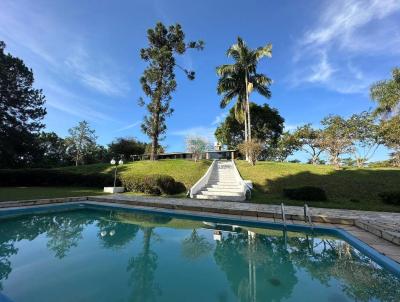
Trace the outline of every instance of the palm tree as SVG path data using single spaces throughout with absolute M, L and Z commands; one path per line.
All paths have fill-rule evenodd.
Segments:
M 254 90 L 266 98 L 270 98 L 271 94 L 269 87 L 272 82 L 270 78 L 263 74 L 257 73 L 257 65 L 260 59 L 264 57 L 272 57 L 272 45 L 268 44 L 254 50 L 249 48 L 239 36 L 236 44 L 232 45 L 227 51 L 227 56 L 234 58 L 235 64 L 225 64 L 217 67 L 217 73 L 220 77 L 217 88 L 218 94 L 224 94 L 220 104 L 221 108 L 225 108 L 232 100 L 236 98 L 235 110 L 237 121 L 245 123 L 245 141 L 251 140 L 251 124 L 249 98 L 249 94 Z

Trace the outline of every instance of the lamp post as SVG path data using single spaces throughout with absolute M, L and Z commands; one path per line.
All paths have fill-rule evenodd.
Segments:
M 116 186 L 117 170 L 118 165 L 123 165 L 123 161 L 121 158 L 118 162 L 113 158 L 110 162 L 111 165 L 115 165 L 114 174 L 114 189 Z

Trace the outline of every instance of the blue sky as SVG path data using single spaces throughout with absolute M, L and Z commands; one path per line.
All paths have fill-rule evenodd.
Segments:
M 400 60 L 400 0 L 298 1 L 246 1 L 226 0 L 178 1 L 132 0 L 120 1 L 50 1 L 38 0 L 34 1 L 2 0 L 0 4 L 0 39 L 6 42 L 8 51 L 24 60 L 34 71 L 37 87 L 42 88 L 46 96 L 48 113 L 45 121 L 48 131 L 54 131 L 63 136 L 68 135 L 66 130 L 85 118 L 97 132 L 99 143 L 106 144 L 116 137 L 133 136 L 141 140 L 148 140 L 139 129 L 145 110 L 137 105 L 137 101 L 143 94 L 138 80 L 145 67 L 139 56 L 139 50 L 147 45 L 146 31 L 158 21 L 181 24 L 188 40 L 202 39 L 207 44 L 203 52 L 192 51 L 177 59 L 181 65 L 196 70 L 196 81 L 187 81 L 177 69 L 178 89 L 173 95 L 172 106 L 176 111 L 167 121 L 168 129 L 165 144 L 170 152 L 184 150 L 184 137 L 190 133 L 210 137 L 227 110 L 219 109 L 219 98 L 216 92 L 216 66 L 230 62 L 225 55 L 226 49 L 240 36 L 252 47 L 273 43 L 273 57 L 262 61 L 258 69 L 273 79 L 272 99 L 266 100 L 255 94 L 250 98 L 257 103 L 266 102 L 277 109 L 285 119 L 287 130 L 308 122 L 317 126 L 322 118 L 329 114 L 349 115 L 375 106 L 368 96 L 368 87 L 372 82 L 390 77 L 390 71 Z M 387 151 L 382 147 L 374 159 L 385 159 Z

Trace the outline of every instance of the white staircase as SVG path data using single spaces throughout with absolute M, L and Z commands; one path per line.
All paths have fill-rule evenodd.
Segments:
M 191 189 L 191 198 L 214 200 L 237 201 L 244 201 L 246 198 L 246 192 L 249 188 L 241 178 L 235 167 L 234 162 L 226 160 L 217 160 L 203 178 Z

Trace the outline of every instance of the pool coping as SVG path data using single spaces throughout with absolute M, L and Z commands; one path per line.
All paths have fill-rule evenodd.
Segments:
M 219 213 L 209 211 L 205 211 L 181 209 L 168 209 L 164 207 L 159 207 L 128 204 L 109 200 L 95 200 L 91 197 L 80 198 L 75 196 L 74 198 L 63 198 L 27 201 L 23 202 L 11 202 L 6 206 L 0 208 L 0 219 L 33 213 L 40 213 L 52 211 L 58 211 L 71 210 L 83 208 L 96 209 L 111 209 L 148 213 L 153 213 L 181 218 L 188 218 L 194 220 L 202 220 L 206 219 L 211 222 L 219 222 L 231 224 L 238 224 L 246 226 L 293 231 L 297 231 L 321 233 L 333 235 L 343 239 L 351 245 L 369 257 L 375 262 L 400 278 L 400 264 L 390 257 L 379 252 L 376 247 L 372 247 L 361 238 L 357 238 L 357 236 L 338 226 L 328 226 L 300 224 L 292 222 L 283 224 L 267 218 L 242 215 L 233 214 Z

